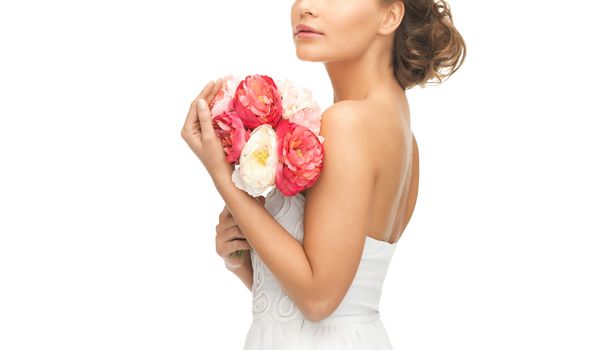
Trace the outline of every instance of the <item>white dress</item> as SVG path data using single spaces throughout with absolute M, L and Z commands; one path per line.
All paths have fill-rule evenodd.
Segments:
M 250 250 L 253 269 L 253 283 L 252 287 L 253 301 L 252 311 L 253 319 L 245 339 L 244 350 L 358 350 L 388 350 L 392 348 L 386 329 L 380 319 L 379 304 L 381 293 L 387 270 L 397 243 L 389 243 L 366 236 L 364 251 L 355 277 L 345 297 L 333 314 L 317 323 L 306 319 L 303 314 L 283 290 L 277 280 L 271 273 L 254 250 Z M 305 197 L 300 193 L 291 197 L 285 196 L 275 188 L 266 196 L 265 207 L 281 225 L 287 229 L 298 241 L 303 242 L 303 212 Z

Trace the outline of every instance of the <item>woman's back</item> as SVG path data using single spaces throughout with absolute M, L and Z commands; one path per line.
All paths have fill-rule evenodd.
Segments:
M 412 133 L 411 129 L 409 108 L 406 96 L 402 92 L 398 94 L 381 95 L 371 103 L 379 106 L 380 112 L 374 116 L 377 122 L 369 124 L 377 125 L 377 130 L 372 130 L 372 149 L 373 155 L 377 161 L 377 180 L 371 200 L 368 234 L 374 238 L 396 243 L 404 231 L 414 210 L 417 197 L 419 178 L 419 154 L 415 138 Z
M 360 111 L 363 116 L 363 122 L 362 129 L 370 140 L 368 152 L 374 161 L 376 181 L 370 201 L 367 229 L 367 235 L 374 239 L 391 243 L 397 242 L 407 225 L 413 213 L 417 197 L 419 180 L 419 153 L 416 141 L 411 131 L 409 107 L 405 94 L 401 91 L 385 88 L 376 93 L 373 97 L 358 101 L 343 101 L 338 103 L 351 103 L 351 109 Z

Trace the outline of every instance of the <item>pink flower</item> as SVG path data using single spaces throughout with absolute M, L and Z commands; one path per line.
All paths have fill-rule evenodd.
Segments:
M 320 133 L 321 119 L 321 109 L 313 97 L 311 91 L 307 89 L 299 87 L 290 80 L 286 79 L 281 81 L 275 81 L 281 94 L 283 109 L 283 119 L 288 119 L 290 122 L 301 125 L 309 129 L 317 135 Z M 323 142 L 323 136 L 318 136 L 321 142 Z
M 212 116 L 220 115 L 224 112 L 229 112 L 233 110 L 232 101 L 234 97 L 236 88 L 239 83 L 239 79 L 229 74 L 223 78 L 223 84 L 220 90 L 216 95 L 210 106 Z
M 310 106 L 306 108 L 298 110 L 295 114 L 291 114 L 289 117 L 289 121 L 296 124 L 301 125 L 311 130 L 316 135 L 322 144 L 324 141 L 324 136 L 319 135 L 320 131 L 321 119 L 321 111 L 319 106 Z
M 276 129 L 278 148 L 278 157 L 279 161 L 277 167 L 275 185 L 285 196 L 292 196 L 301 191 L 312 186 L 316 181 L 320 174 L 323 164 L 324 149 L 317 136 L 309 129 L 301 125 L 296 124 L 285 119 L 281 120 Z
M 250 131 L 246 129 L 238 115 L 234 112 L 224 112 L 214 117 L 212 121 L 215 131 L 220 140 L 226 154 L 226 159 L 229 163 L 238 164 L 239 158 L 242 150 L 246 142 L 250 136 Z
M 253 129 L 262 124 L 268 123 L 275 129 L 282 116 L 282 103 L 280 94 L 277 87 L 272 78 L 268 76 L 256 74 L 248 76 L 240 82 L 236 89 L 233 101 L 233 107 L 243 121 L 246 127 Z

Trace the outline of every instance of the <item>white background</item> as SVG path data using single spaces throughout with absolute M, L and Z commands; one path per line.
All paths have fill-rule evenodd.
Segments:
M 0 10 L 0 349 L 241 349 L 251 320 L 251 293 L 225 266 L 213 247 L 217 217 L 224 204 L 201 164 L 179 135 L 190 103 L 208 81 L 230 73 L 240 75 L 258 73 L 291 80 L 312 90 L 324 109 L 332 103 L 331 87 L 323 64 L 297 60 L 291 33 L 290 16 L 291 1 L 104 1 L 2 2 Z M 420 147 L 420 187 L 416 210 L 391 263 L 381 301 L 381 315 L 395 349 L 598 349 L 597 161 L 595 12 L 588 1 L 502 2 L 451 0 L 454 21 L 469 46 L 466 61 L 459 71 L 442 85 L 408 90 L 414 131 Z

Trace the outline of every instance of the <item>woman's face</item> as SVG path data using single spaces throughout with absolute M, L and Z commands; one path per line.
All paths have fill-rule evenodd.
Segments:
M 296 48 L 296 55 L 300 60 L 325 62 L 351 59 L 360 56 L 365 53 L 375 38 L 383 15 L 383 8 L 379 0 L 295 0 L 291 9 L 291 21 L 293 37 Z M 295 35 L 296 27 L 300 24 L 304 24 L 324 34 L 310 37 L 303 37 Z

